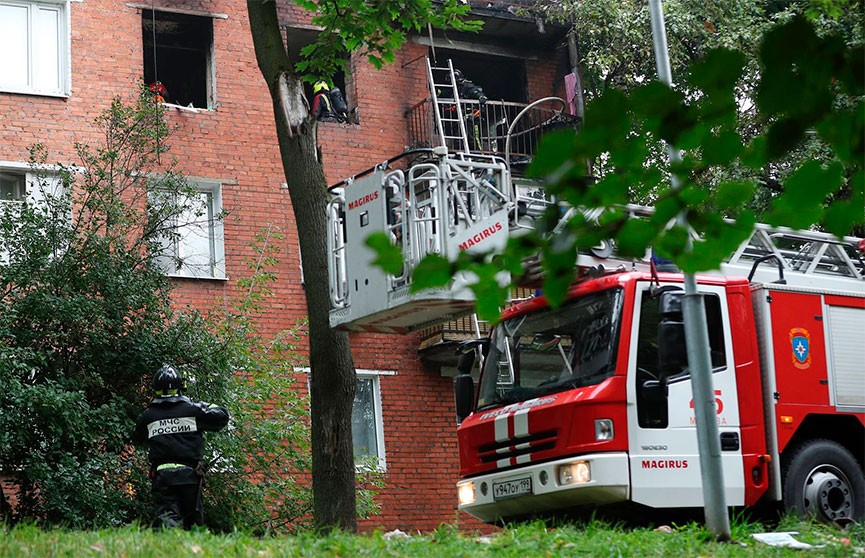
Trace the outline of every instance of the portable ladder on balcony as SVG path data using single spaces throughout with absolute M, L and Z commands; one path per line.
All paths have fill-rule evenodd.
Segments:
M 467 153 L 471 152 L 464 117 L 464 110 L 462 106 L 451 60 L 448 59 L 446 67 L 432 67 L 430 60 L 426 57 L 426 63 L 429 85 L 434 108 L 436 129 L 443 146 L 447 147 L 449 151 Z

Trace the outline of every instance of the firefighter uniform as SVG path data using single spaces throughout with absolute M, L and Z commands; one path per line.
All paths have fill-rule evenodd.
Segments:
M 150 475 L 157 519 L 163 527 L 176 527 L 181 525 L 185 528 L 203 524 L 201 490 L 205 467 L 203 463 L 203 431 L 219 431 L 226 426 L 229 420 L 229 413 L 225 408 L 202 402 L 193 401 L 182 395 L 182 380 L 178 372 L 170 367 L 163 367 L 154 378 L 154 388 L 155 396 L 146 410 L 139 415 L 131 437 L 136 445 L 147 444 L 151 466 Z

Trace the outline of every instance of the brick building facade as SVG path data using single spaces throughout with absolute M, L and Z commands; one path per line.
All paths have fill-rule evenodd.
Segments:
M 75 142 L 99 144 L 99 130 L 91 124 L 116 95 L 132 99 L 142 79 L 152 80 L 154 69 L 168 88 L 169 100 L 185 108 L 169 106 L 165 117 L 175 130 L 170 139 L 170 155 L 180 160 L 180 170 L 208 191 L 227 213 L 222 228 L 221 262 L 207 272 L 177 272 L 177 303 L 206 309 L 247 273 L 246 260 L 252 256 L 249 243 L 260 230 L 273 227 L 283 232 L 274 294 L 261 319 L 262 332 L 275 333 L 291 326 L 305 315 L 297 237 L 277 147 L 270 97 L 257 67 L 244 2 L 237 0 L 148 0 L 134 3 L 121 0 L 15 0 L 0 3 L 0 27 L 7 60 L 0 74 L 0 176 L 15 180 L 26 173 L 28 146 L 41 141 L 48 149 L 50 162 L 76 164 Z M 457 518 L 455 488 L 458 472 L 452 382 L 441 366 L 424 365 L 418 357 L 419 335 L 391 336 L 352 333 L 354 361 L 370 389 L 369 400 L 379 415 L 372 440 L 385 464 L 387 486 L 379 494 L 382 514 L 361 522 L 361 529 L 429 530 Z M 411 144 L 406 114 L 429 95 L 424 58 L 430 54 L 430 36 L 411 38 L 392 64 L 378 70 L 359 57 L 352 58 L 347 74 L 340 79 L 352 112 L 352 123 L 321 122 L 319 136 L 327 180 L 332 184 L 398 154 Z M 491 89 L 511 87 L 501 75 L 511 73 L 526 101 L 562 91 L 562 50 L 554 48 L 561 35 L 539 34 L 536 21 L 486 9 L 490 30 L 476 37 L 436 34 L 431 41 L 441 56 L 465 50 L 466 64 L 479 75 L 487 61 L 499 76 L 471 77 Z M 307 13 L 287 2 L 281 13 L 290 40 L 304 42 L 313 33 Z M 172 54 L 173 29 L 181 29 L 179 39 L 193 41 Z M 464 528 L 482 525 L 464 514 L 458 519 Z M 525 33 L 541 37 L 535 42 L 524 42 Z

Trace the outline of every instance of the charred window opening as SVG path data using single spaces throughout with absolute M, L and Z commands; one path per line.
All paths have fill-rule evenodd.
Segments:
M 313 43 L 321 31 L 302 27 L 286 26 L 284 32 L 286 47 L 290 59 L 295 62 L 301 58 L 300 52 L 303 48 Z M 356 123 L 356 97 L 351 73 L 339 69 L 335 74 L 326 78 L 330 88 L 339 88 L 348 106 L 349 122 Z M 303 86 L 305 96 L 311 108 L 315 97 L 314 83 L 304 81 Z M 346 67 L 351 66 L 347 62 Z
M 208 17 L 147 10 L 142 10 L 142 28 L 144 52 L 144 82 L 149 85 L 159 80 L 167 90 L 163 96 L 166 102 L 184 106 L 211 109 L 215 107 L 215 93 L 213 75 L 213 19 Z
M 459 69 L 466 79 L 481 87 L 489 100 L 505 101 L 521 103 L 528 102 L 527 82 L 525 65 L 525 61 L 498 56 L 487 55 L 458 50 L 436 48 L 436 58 L 438 66 L 446 66 L 446 60 L 451 59 L 454 69 Z M 432 51 L 429 57 L 432 61 Z

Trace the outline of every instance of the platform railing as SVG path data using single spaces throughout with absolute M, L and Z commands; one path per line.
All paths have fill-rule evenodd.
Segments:
M 489 100 L 482 105 L 476 100 L 460 99 L 471 153 L 504 156 L 507 131 L 516 118 L 528 105 L 524 103 Z M 536 106 L 522 117 L 511 134 L 510 149 L 510 163 L 515 166 L 528 162 L 535 154 L 541 135 L 555 129 L 578 126 L 578 119 L 562 113 L 556 106 Z M 408 148 L 447 146 L 450 152 L 462 151 L 462 147 L 454 140 L 441 137 L 436 130 L 432 99 L 427 98 L 406 111 L 409 141 Z M 457 134 L 445 131 L 445 136 L 456 136 Z M 457 110 L 455 104 L 452 110 Z

